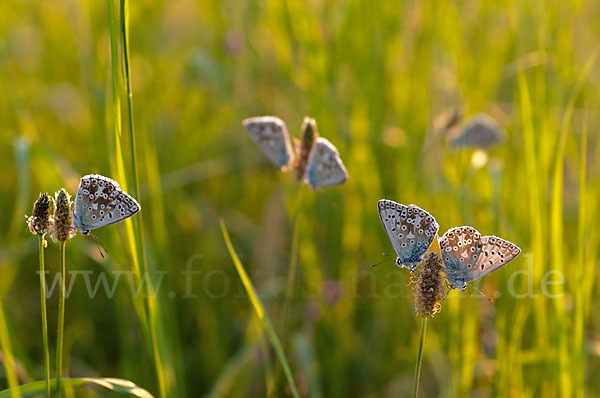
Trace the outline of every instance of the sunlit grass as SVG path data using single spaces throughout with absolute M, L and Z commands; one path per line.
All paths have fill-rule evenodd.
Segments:
M 225 217 L 242 263 L 277 331 L 300 396 L 409 396 L 421 326 L 414 316 L 407 275 L 388 264 L 368 268 L 390 249 L 376 213 L 376 200 L 386 198 L 427 208 L 440 223 L 440 232 L 464 223 L 515 242 L 524 252 L 517 259 L 477 284 L 487 294 L 501 293 L 494 303 L 453 292 L 428 327 L 421 378 L 421 396 L 457 396 L 473 393 L 482 396 L 595 396 L 600 394 L 600 323 L 598 277 L 600 170 L 598 63 L 594 58 L 599 44 L 600 6 L 591 0 L 561 2 L 430 2 L 250 1 L 242 5 L 214 0 L 139 3 L 125 1 L 45 3 L 16 0 L 1 6 L 0 85 L 1 144 L 0 210 L 6 217 L 0 248 L 0 295 L 6 323 L 2 351 L 12 348 L 15 366 L 0 373 L 0 389 L 44 379 L 38 303 L 37 244 L 24 230 L 23 218 L 36 194 L 65 186 L 73 193 L 80 176 L 95 171 L 113 178 L 142 203 L 142 213 L 124 223 L 97 230 L 110 255 L 102 261 L 91 241 L 79 237 L 70 242 L 66 260 L 77 270 L 112 271 L 168 271 L 160 295 L 134 298 L 120 285 L 114 298 L 88 299 L 84 286 L 76 284 L 70 298 L 64 336 L 69 374 L 113 376 L 130 380 L 161 397 L 286 394 L 287 383 L 277 358 L 265 355 L 253 310 L 223 242 L 218 217 Z M 274 171 L 242 128 L 240 120 L 260 113 L 283 117 L 296 137 L 304 115 L 317 118 L 321 133 L 337 146 L 351 177 L 345 185 L 302 197 L 302 216 L 295 218 L 296 194 L 293 177 Z M 507 130 L 507 141 L 486 153 L 486 161 L 475 167 L 470 150 L 453 151 L 432 127 L 438 113 L 459 105 L 467 116 L 487 111 Z M 55 342 L 57 296 L 48 298 L 49 341 Z M 49 281 L 56 274 L 60 251 L 55 246 L 45 250 Z M 546 286 L 558 299 L 545 294 L 543 283 L 549 271 L 562 271 L 566 283 Z M 182 273 L 189 262 L 199 274 L 187 279 Z M 338 289 L 334 300 L 326 294 L 331 285 Z

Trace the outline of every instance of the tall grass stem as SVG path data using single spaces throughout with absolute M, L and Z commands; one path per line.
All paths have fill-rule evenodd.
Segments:
M 65 258 L 66 246 L 66 241 L 59 241 L 60 257 L 61 266 L 60 277 L 59 303 L 58 316 L 57 342 L 56 349 L 56 370 L 55 374 L 56 380 L 56 397 L 60 398 L 61 394 L 61 382 L 62 372 L 63 352 L 64 330 L 65 306 L 65 280 L 66 262 Z
M 421 327 L 417 360 L 415 368 L 414 380 L 413 389 L 413 396 L 414 398 L 418 397 L 421 372 L 423 353 L 424 341 L 426 332 L 427 322 L 427 317 L 422 317 L 421 323 Z
M 50 360 L 48 338 L 48 329 L 46 305 L 45 276 L 44 242 L 44 238 L 43 235 L 39 235 L 39 256 L 40 278 L 40 289 L 41 307 L 42 329 L 43 336 L 44 358 L 46 388 L 46 397 L 50 398 Z

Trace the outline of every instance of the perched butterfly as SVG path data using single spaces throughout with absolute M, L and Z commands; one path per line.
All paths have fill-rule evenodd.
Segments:
M 285 123 L 279 118 L 271 116 L 247 118 L 243 123 L 253 139 L 273 163 L 283 172 L 293 165 L 297 178 L 315 190 L 320 186 L 335 186 L 343 183 L 348 179 L 348 174 L 335 146 L 325 138 L 319 136 L 315 119 L 305 118 L 302 127 L 303 134 L 302 141 L 296 145 L 296 150 L 292 151 L 290 139 Z
M 277 166 L 279 170 L 283 171 L 287 170 L 288 166 L 293 163 L 294 157 L 289 135 L 285 123 L 280 119 L 274 116 L 264 116 L 260 117 L 254 117 L 244 120 L 243 124 L 249 133 L 251 137 L 269 159 Z
M 110 178 L 95 174 L 91 174 L 81 178 L 80 183 L 75 200 L 75 204 L 73 212 L 73 221 L 76 228 L 80 230 L 84 236 L 88 236 L 91 230 L 99 228 L 116 223 L 130 217 L 139 212 L 141 208 L 138 202 L 132 197 L 120 189 L 119 184 Z
M 447 139 L 453 148 L 468 147 L 472 147 L 486 149 L 503 141 L 506 135 L 496 120 L 490 116 L 482 113 L 474 116 L 469 119 L 462 126 L 456 126 L 450 130 Z
M 388 200 L 383 199 L 378 202 L 378 208 L 380 219 L 398 257 L 395 260 L 396 265 L 400 267 L 406 267 L 412 270 L 423 260 L 423 255 L 426 253 L 437 233 L 439 226 L 434 218 L 426 211 L 412 204 L 407 206 Z
M 464 290 L 467 282 L 480 278 L 505 265 L 517 256 L 521 252 L 520 248 L 510 242 L 494 236 L 482 236 L 474 228 L 467 226 L 453 228 L 447 231 L 439 241 L 443 261 L 447 278 L 453 288 Z

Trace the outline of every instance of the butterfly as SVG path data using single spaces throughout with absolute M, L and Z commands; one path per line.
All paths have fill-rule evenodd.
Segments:
M 294 152 L 285 123 L 279 118 L 273 116 L 252 117 L 242 122 L 252 138 L 266 155 L 281 171 L 285 171 L 289 168 L 293 167 L 299 180 L 308 185 L 314 190 L 321 186 L 334 186 L 344 183 L 348 177 L 347 171 L 335 146 L 325 138 L 319 137 L 315 120 L 311 118 L 305 118 L 302 126 L 303 136 L 302 141 L 297 145 Z
M 506 134 L 495 119 L 486 114 L 482 113 L 474 116 L 469 119 L 461 126 L 456 126 L 450 130 L 447 139 L 451 146 L 455 149 L 462 147 L 472 147 L 486 149 L 502 142 L 505 138 Z
M 477 229 L 467 226 L 453 228 L 447 231 L 439 241 L 442 258 L 445 268 L 447 278 L 452 288 L 465 289 L 467 282 L 480 278 L 505 265 L 512 260 L 521 252 L 520 248 L 510 242 L 495 236 L 481 236 Z
M 412 204 L 407 206 L 395 202 L 390 200 L 383 199 L 378 202 L 378 209 L 381 222 L 391 242 L 398 257 L 395 260 L 396 265 L 400 267 L 405 267 L 412 271 L 423 259 L 423 255 L 426 253 L 437 233 L 439 226 L 433 216 L 426 211 Z
M 251 137 L 263 152 L 277 167 L 280 171 L 285 171 L 294 159 L 294 155 L 288 132 L 285 124 L 280 118 L 273 116 L 264 116 L 245 119 L 242 123 L 249 133 Z
M 84 236 L 88 236 L 91 230 L 99 228 L 116 223 L 130 217 L 139 212 L 141 208 L 138 202 L 132 197 L 120 189 L 119 185 L 116 181 L 98 174 L 91 174 L 81 178 L 80 183 L 75 200 L 75 204 L 73 212 L 73 221 L 76 229 L 80 229 Z

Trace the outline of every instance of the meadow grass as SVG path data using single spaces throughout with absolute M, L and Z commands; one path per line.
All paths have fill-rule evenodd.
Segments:
M 93 284 L 103 271 L 115 282 L 115 272 L 135 271 L 134 282 L 142 284 L 144 275 L 167 271 L 156 296 L 146 282 L 138 296 L 120 281 L 112 298 L 102 293 L 90 298 L 83 283 L 76 281 L 66 303 L 69 312 L 64 331 L 65 388 L 85 389 L 71 378 L 110 376 L 129 380 L 157 397 L 291 395 L 289 372 L 300 396 L 410 396 L 419 344 L 420 320 L 415 316 L 407 274 L 390 263 L 368 268 L 392 249 L 377 217 L 376 204 L 381 197 L 418 205 L 437 217 L 441 233 L 456 225 L 472 225 L 482 233 L 501 236 L 519 245 L 523 253 L 506 267 L 474 284 L 496 302 L 452 291 L 435 318 L 428 320 L 420 382 L 421 396 L 600 396 L 600 323 L 598 277 L 600 170 L 598 63 L 600 5 L 592 0 L 475 2 L 261 1 L 236 2 L 175 0 L 138 3 L 121 0 L 45 3 L 17 0 L 0 4 L 0 90 L 0 152 L 4 172 L 0 174 L 0 211 L 7 219 L 0 233 L 0 340 L 3 362 L 0 389 L 31 383 L 35 386 L 0 393 L 10 397 L 44 392 L 44 350 L 40 338 L 36 241 L 26 232 L 23 217 L 38 192 L 55 191 L 63 185 L 73 194 L 82 175 L 97 172 L 114 178 L 142 204 L 142 212 L 124 223 L 100 229 L 97 234 L 110 253 L 102 260 L 91 240 L 78 237 L 70 241 L 66 260 L 74 271 L 92 271 Z M 301 186 L 302 212 L 296 217 L 298 191 L 293 176 L 275 172 L 240 124 L 245 117 L 277 114 L 297 138 L 304 115 L 316 118 L 320 132 L 338 148 L 351 177 L 345 185 L 313 193 Z M 506 141 L 488 151 L 483 166 L 473 163 L 471 149 L 452 150 L 433 120 L 446 109 L 460 106 L 467 116 L 487 111 L 507 132 Z M 238 256 L 281 343 L 281 352 L 273 352 L 224 243 L 218 220 L 225 219 Z M 59 249 L 51 244 L 45 252 L 49 284 L 58 271 Z M 49 342 L 56 342 L 57 296 L 48 296 Z M 93 396 L 103 396 L 101 390 L 85 388 Z M 283 354 L 290 371 L 279 363 Z

